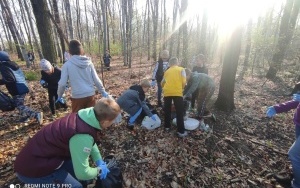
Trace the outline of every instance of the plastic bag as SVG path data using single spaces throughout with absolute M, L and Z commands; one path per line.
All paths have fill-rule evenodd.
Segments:
M 147 116 L 146 115 L 142 122 L 142 127 L 144 127 L 149 130 L 152 130 L 157 128 L 160 127 L 161 123 L 161 121 L 157 114 L 154 114 L 155 119 L 156 119 L 155 121 L 149 117 Z
M 105 179 L 102 180 L 98 178 L 95 185 L 95 188 L 122 188 L 123 186 L 123 179 L 121 170 L 116 161 L 115 157 L 111 156 L 108 156 L 104 158 L 105 163 L 106 161 L 107 166 L 110 171 Z
M 122 117 L 121 113 L 119 113 L 114 122 L 116 124 L 120 123 L 122 121 Z

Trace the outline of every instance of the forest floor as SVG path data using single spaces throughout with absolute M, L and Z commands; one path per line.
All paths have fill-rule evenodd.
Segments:
M 211 65 L 208 73 L 215 79 L 217 88 L 211 102 L 211 109 L 217 118 L 216 123 L 210 120 L 206 121 L 213 130 L 210 134 L 204 133 L 199 130 L 190 131 L 188 137 L 182 139 L 177 137 L 175 127 L 168 133 L 164 132 L 162 127 L 152 131 L 145 130 L 140 125 L 136 125 L 134 131 L 127 130 L 124 118 L 121 123 L 106 130 L 99 146 L 103 156 L 111 154 L 115 155 L 122 169 L 124 182 L 124 187 L 170 187 L 174 188 L 181 187 L 264 187 L 288 187 L 275 179 L 276 175 L 291 177 L 291 167 L 287 154 L 289 148 L 293 143 L 295 135 L 293 121 L 293 112 L 276 115 L 272 120 L 265 117 L 266 108 L 271 105 L 291 99 L 287 95 L 291 90 L 284 81 L 276 83 L 269 81 L 264 84 L 265 78 L 257 76 L 245 75 L 243 80 L 236 83 L 235 88 L 235 110 L 230 113 L 220 112 L 213 106 L 218 94 L 219 81 L 221 73 L 220 66 Z M 29 138 L 33 136 L 41 127 L 34 121 L 27 123 L 18 123 L 19 117 L 17 110 L 10 112 L 0 112 L 0 187 L 7 187 L 13 183 L 20 183 L 16 178 L 13 168 L 13 164 L 17 154 Z M 122 66 L 121 60 L 117 59 L 112 62 L 112 70 L 103 72 L 106 91 L 115 96 L 118 96 L 131 85 L 145 78 L 150 78 L 153 67 L 148 63 L 133 62 L 133 69 Z M 51 121 L 46 90 L 39 85 L 39 81 L 29 81 L 30 88 L 34 88 L 35 100 L 31 100 L 28 94 L 26 98 L 26 104 L 35 109 L 43 110 L 45 119 L 44 125 Z M 153 88 L 148 94 L 151 104 L 156 105 L 155 90 Z M 59 118 L 68 112 L 59 111 Z M 158 107 L 159 115 L 163 118 L 161 111 Z M 29 70 L 22 67 L 25 72 Z M 103 75 L 99 74 L 101 80 Z

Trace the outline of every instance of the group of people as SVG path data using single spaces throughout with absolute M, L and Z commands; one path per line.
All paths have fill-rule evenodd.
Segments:
M 77 40 L 71 40 L 69 44 L 70 57 L 63 65 L 60 70 L 45 59 L 40 60 L 41 76 L 40 84 L 48 90 L 49 104 L 52 115 L 55 117 L 56 103 L 65 103 L 63 96 L 67 86 L 71 88 L 71 113 L 62 118 L 56 120 L 45 126 L 35 135 L 28 142 L 22 149 L 16 158 L 15 169 L 17 176 L 22 182 L 29 184 L 55 183 L 60 184 L 70 184 L 74 187 L 81 187 L 85 185 L 87 180 L 97 178 L 104 179 L 109 172 L 96 144 L 102 137 L 98 133 L 111 126 L 122 109 L 130 115 L 127 122 L 128 128 L 133 129 L 137 119 L 142 116 L 149 116 L 152 120 L 156 121 L 155 113 L 146 96 L 147 91 L 152 87 L 158 85 L 158 105 L 164 107 L 165 115 L 165 122 L 164 127 L 166 131 L 170 131 L 171 125 L 171 107 L 173 102 L 176 110 L 177 126 L 177 133 L 179 137 L 186 137 L 187 133 L 184 128 L 184 115 L 183 101 L 193 96 L 198 102 L 198 117 L 202 117 L 205 110 L 205 104 L 214 91 L 214 81 L 205 73 L 192 72 L 180 66 L 177 57 L 169 58 L 169 53 L 166 49 L 160 53 L 160 59 L 156 64 L 153 74 L 152 82 L 143 79 L 140 84 L 133 85 L 116 100 L 110 98 L 97 74 L 91 59 L 85 55 L 81 43 Z M 10 60 L 9 56 L 6 52 L 0 51 L 0 70 L 2 77 L 0 84 L 5 84 L 9 92 L 15 101 L 17 109 L 26 117 L 34 117 L 41 125 L 43 120 L 43 113 L 35 111 L 24 105 L 24 99 L 29 90 L 23 73 L 16 63 Z M 198 66 L 205 68 L 204 55 L 199 55 L 197 60 L 199 61 Z M 103 98 L 96 102 L 95 85 Z M 90 167 L 89 160 L 90 155 L 95 165 Z M 162 93 L 165 98 L 161 99 Z

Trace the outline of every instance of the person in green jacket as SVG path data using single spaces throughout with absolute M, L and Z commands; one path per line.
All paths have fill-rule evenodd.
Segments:
M 74 188 L 79 188 L 83 187 L 80 181 L 95 179 L 96 178 L 105 179 L 109 170 L 103 160 L 96 143 L 99 139 L 98 133 L 111 126 L 117 116 L 120 112 L 120 107 L 113 99 L 103 98 L 97 102 L 94 107 L 87 108 L 80 110 L 76 113 L 72 113 L 45 126 L 31 138 L 25 146 L 20 152 L 16 158 L 14 166 L 18 179 L 27 184 L 43 185 L 44 184 L 70 184 Z M 97 167 L 90 166 L 89 161 L 90 156 Z

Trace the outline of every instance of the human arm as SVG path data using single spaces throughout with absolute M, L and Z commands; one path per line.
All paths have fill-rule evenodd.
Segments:
M 288 101 L 284 103 L 278 104 L 273 106 L 277 114 L 278 113 L 287 112 L 291 110 L 292 109 L 296 109 L 299 103 L 299 101 L 291 100 L 289 101 Z
M 184 91 L 184 96 L 188 96 L 195 92 L 197 89 L 199 85 L 200 81 L 201 80 L 197 77 L 191 76 L 191 78 L 190 78 Z
M 155 81 L 156 79 L 156 75 L 158 68 L 158 64 L 159 64 L 157 61 L 153 71 L 152 77 L 152 81 Z
M 182 69 L 181 72 L 182 84 L 182 88 L 184 88 L 186 84 L 186 74 L 185 69 Z
M 109 96 L 108 95 L 108 93 L 106 92 L 101 80 L 100 79 L 98 76 L 93 64 L 92 65 L 92 69 L 91 71 L 94 82 L 99 92 L 105 97 Z
M 85 134 L 77 134 L 72 137 L 69 142 L 70 151 L 72 163 L 73 164 L 74 172 L 76 176 L 79 180 L 88 180 L 93 179 L 98 176 L 98 171 L 97 167 L 95 168 L 89 166 L 89 156 L 91 155 L 93 159 L 95 162 L 101 158 L 97 158 L 100 156 L 100 152 L 98 156 L 97 152 L 98 152 L 94 143 L 94 139 L 89 135 Z
M 146 101 L 141 101 L 139 97 L 138 92 L 136 92 L 135 97 L 138 102 L 141 106 L 143 110 L 147 115 L 147 116 L 152 117 L 153 115 L 150 110 L 146 103 Z
M 68 71 L 68 66 L 67 61 L 63 66 L 61 70 L 61 75 L 60 79 L 58 83 L 58 91 L 57 89 L 58 98 L 61 98 L 64 92 L 66 87 L 69 84 L 67 83 L 69 78 Z

